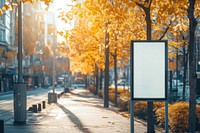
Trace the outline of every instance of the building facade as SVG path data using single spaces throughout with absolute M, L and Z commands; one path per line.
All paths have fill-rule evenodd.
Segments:
M 14 78 L 15 72 L 16 63 L 14 58 L 11 60 L 7 58 L 7 52 L 14 51 L 16 50 L 15 33 L 15 11 L 11 12 L 9 11 L 5 11 L 3 15 L 3 16 L 0 17 L 0 91 L 7 91 L 11 89 L 13 89 Z M 2 7 L 5 3 L 7 1 L 3 0 L 0 0 L 0 7 Z

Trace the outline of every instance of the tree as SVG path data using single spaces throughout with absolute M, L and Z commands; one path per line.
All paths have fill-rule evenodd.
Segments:
M 53 67 L 52 69 L 53 64 L 52 60 L 53 56 L 53 54 L 52 50 L 51 45 L 48 45 L 42 48 L 43 53 L 42 56 L 42 64 L 40 65 L 44 66 L 43 72 L 47 73 L 48 74 L 52 73 Z M 49 56 L 46 56 L 47 55 Z
M 37 30 L 33 30 L 36 29 L 31 26 L 35 23 L 34 22 L 32 18 L 32 16 L 26 15 L 24 12 L 23 28 L 23 42 L 24 56 L 30 56 L 35 54 L 36 52 L 35 53 L 36 49 L 36 44 L 37 40 L 36 36 L 37 34 Z M 33 14 L 32 10 L 30 10 L 32 5 L 30 3 L 26 3 L 25 5 L 24 3 L 24 7 L 27 7 L 23 10 L 25 10 L 25 12 L 31 12 L 29 13 Z M 15 27 L 18 28 L 18 26 Z
M 102 1 L 88 0 L 81 4 L 77 4 L 72 12 L 73 13 L 62 13 L 62 17 L 61 17 L 64 21 L 68 22 L 71 18 L 68 14 L 75 14 L 76 23 L 75 28 L 74 28 L 71 33 L 71 37 L 70 37 L 66 34 L 67 35 L 63 35 L 71 40 L 74 33 L 76 32 L 72 32 L 78 27 L 75 38 L 70 44 L 73 43 L 73 45 L 73 46 L 70 46 L 72 52 L 74 50 L 73 48 L 76 44 L 81 43 L 83 45 L 81 41 L 75 44 L 74 44 L 78 40 L 79 36 L 82 36 L 86 41 L 85 37 L 92 42 L 91 45 L 97 45 L 96 49 L 92 49 L 93 53 L 97 50 L 98 54 L 96 58 L 100 69 L 104 69 L 105 68 L 101 65 L 103 61 L 103 57 L 102 54 L 98 57 L 99 53 L 103 53 L 102 48 L 103 50 L 104 47 L 107 52 L 106 57 L 110 54 L 114 57 L 115 63 L 117 60 L 117 55 L 122 55 L 120 51 L 124 48 L 123 44 L 127 44 L 126 45 L 127 50 L 129 46 L 129 41 L 125 39 L 126 35 L 130 38 L 131 30 L 121 32 L 124 30 L 123 26 L 128 28 L 130 27 L 128 23 L 122 23 L 128 18 L 127 11 L 128 13 L 128 8 L 127 4 L 129 4 L 129 0 L 128 2 L 120 1 Z M 88 47 L 92 47 L 86 42 L 85 40 L 84 45 Z M 106 63 L 105 67 L 112 66 L 111 63 Z M 106 81 L 107 87 L 108 89 L 109 82 L 108 78 Z M 113 49 L 119 49 L 119 52 L 115 53 Z M 104 42 L 108 43 L 109 41 L 109 44 L 103 45 Z M 110 52 L 108 51 L 108 47 L 111 47 Z M 82 28 L 83 23 L 84 24 L 85 24 L 84 28 Z M 110 58 L 107 58 L 107 60 L 113 60 Z M 105 72 L 106 75 L 110 72 Z M 81 31 L 81 34 L 77 33 Z M 84 33 L 88 33 L 85 36 Z M 105 36 L 105 42 L 103 36 Z M 103 31 L 107 31 L 108 32 L 103 32 Z M 109 39 L 108 41 L 108 37 L 109 35 Z M 105 77 L 109 77 L 108 75 Z M 104 93 L 107 94 L 108 92 Z M 90 39 L 91 36 L 91 41 Z M 116 71 L 116 66 L 115 69 Z
M 7 3 L 2 6 L 4 7 L 0 8 L 0 16 L 2 16 L 4 12 L 4 11 L 9 10 L 11 11 L 15 8 L 20 4 L 20 1 L 22 1 L 24 3 L 28 2 L 29 3 L 34 4 L 36 2 L 40 2 L 38 1 L 43 2 L 48 5 L 50 3 L 54 1 L 52 0 L 35 0 L 37 1 L 34 0 L 18 0 L 13 2 L 12 0 L 7 0 Z
M 4 63 L 4 68 L 6 72 L 8 65 L 9 67 L 9 62 L 13 60 L 16 56 L 17 55 L 16 51 L 6 51 L 5 54 L 5 58 L 2 62 L 1 60 L 1 63 Z M 1 52 L 3 52 L 2 50 Z
M 190 90 L 189 107 L 189 115 L 188 124 L 189 122 L 188 131 L 190 133 L 194 133 L 196 129 L 195 126 L 196 128 L 196 81 L 195 60 L 194 48 L 195 46 L 195 34 L 197 23 L 197 18 L 195 18 L 195 4 L 196 0 L 188 0 L 189 5 L 188 8 L 187 13 L 188 11 L 189 25 L 189 59 L 189 77 L 190 81 L 189 82 Z
M 160 0 L 136 0 L 132 2 L 128 1 L 116 1 L 112 0 L 108 1 L 102 0 L 87 0 L 81 3 L 77 3 L 73 8 L 71 13 L 63 13 L 63 19 L 67 22 L 71 19 L 75 19 L 75 28 L 71 31 L 66 34 L 66 39 L 70 41 L 69 45 L 70 53 L 73 58 L 78 61 L 77 57 L 81 58 L 84 61 L 80 61 L 86 63 L 81 57 L 90 58 L 88 62 L 92 67 L 95 61 L 102 62 L 103 58 L 100 56 L 96 56 L 97 50 L 92 48 L 98 48 L 100 49 L 99 45 L 105 48 L 101 43 L 109 41 L 109 43 L 106 47 L 109 45 L 110 50 L 110 54 L 113 58 L 116 65 L 117 59 L 123 58 L 122 50 L 127 46 L 128 42 L 132 39 L 143 40 L 143 39 L 152 40 L 157 40 L 168 39 L 173 41 L 169 41 L 169 45 L 174 45 L 178 48 L 184 42 L 178 42 L 174 39 L 179 36 L 176 31 L 183 31 L 183 36 L 187 30 L 187 21 L 186 17 L 187 13 L 187 0 L 180 1 L 174 0 L 158 1 Z M 149 118 L 151 119 L 148 123 L 148 132 L 154 132 L 153 124 L 152 120 L 153 108 L 153 104 L 149 102 Z M 107 40 L 103 41 L 102 39 L 105 34 Z M 91 53 L 96 53 L 91 57 L 90 57 Z M 107 31 L 109 34 L 109 39 L 108 41 L 108 36 Z M 184 43 L 188 43 L 185 40 Z M 174 53 L 168 53 L 172 55 Z

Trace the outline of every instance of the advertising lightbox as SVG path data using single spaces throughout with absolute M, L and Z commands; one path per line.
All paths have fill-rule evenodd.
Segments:
M 168 54 L 167 41 L 131 41 L 131 56 L 130 54 L 131 62 L 131 90 L 132 100 L 166 100 L 167 98 L 167 85 L 168 79 L 167 81 L 168 65 Z

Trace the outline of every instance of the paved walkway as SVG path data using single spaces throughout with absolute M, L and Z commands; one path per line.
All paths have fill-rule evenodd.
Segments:
M 27 125 L 25 126 L 13 126 L 12 121 L 5 123 L 5 133 L 19 133 L 17 132 L 24 133 L 130 133 L 130 119 L 123 116 L 116 112 L 114 108 L 103 108 L 103 101 L 86 90 L 81 89 L 72 90 L 71 93 L 66 93 L 59 99 L 57 104 L 48 105 L 46 109 L 39 113 L 28 112 Z M 135 122 L 135 133 L 142 133 L 146 132 L 146 126 L 139 122 Z

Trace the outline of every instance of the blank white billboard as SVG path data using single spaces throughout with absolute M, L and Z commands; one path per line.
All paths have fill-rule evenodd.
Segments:
M 132 89 L 132 95 L 133 99 L 137 100 L 166 100 L 167 96 L 167 67 L 167 41 L 149 41 L 151 42 L 143 41 L 132 41 L 131 48 L 132 46 L 132 51 L 131 53 L 133 54 L 131 58 L 132 60 Z

